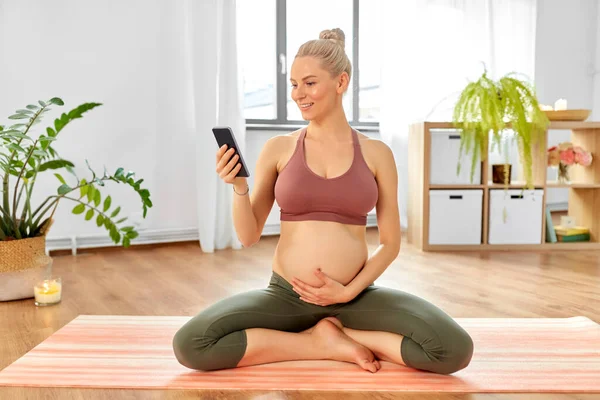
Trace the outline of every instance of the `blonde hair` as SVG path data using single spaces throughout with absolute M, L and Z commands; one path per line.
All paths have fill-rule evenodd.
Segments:
M 319 39 L 309 41 L 303 44 L 299 49 L 295 58 L 307 56 L 311 56 L 321 60 L 323 66 L 333 77 L 337 76 L 343 72 L 346 72 L 350 79 L 352 70 L 352 65 L 345 52 L 345 34 L 340 28 L 322 31 L 319 35 Z

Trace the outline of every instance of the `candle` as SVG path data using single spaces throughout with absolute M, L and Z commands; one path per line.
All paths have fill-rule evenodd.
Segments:
M 565 99 L 559 99 L 555 102 L 554 109 L 555 111 L 564 110 L 568 109 L 567 108 L 567 100 Z
M 60 278 L 51 278 L 38 283 L 34 286 L 35 304 L 37 306 L 45 306 L 59 303 L 61 301 L 62 291 L 62 284 Z

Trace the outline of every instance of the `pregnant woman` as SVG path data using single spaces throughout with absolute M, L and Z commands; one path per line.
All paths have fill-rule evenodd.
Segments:
M 373 284 L 398 255 L 400 248 L 400 225 L 397 198 L 397 173 L 393 154 L 387 145 L 359 133 L 348 124 L 341 102 L 351 77 L 351 64 L 344 50 L 344 34 L 340 29 L 322 32 L 319 39 L 301 45 L 291 68 L 292 97 L 309 125 L 293 133 L 276 136 L 266 142 L 257 162 L 252 194 L 245 178 L 235 177 L 241 167 L 237 155 L 223 147 L 216 153 L 216 169 L 222 179 L 234 187 L 233 217 L 237 235 L 245 247 L 255 244 L 260 238 L 266 220 L 276 199 L 281 209 L 281 230 L 272 265 L 273 273 L 268 287 L 232 296 L 210 306 L 191 319 L 176 334 L 173 340 L 174 352 L 180 363 L 192 369 L 213 370 L 292 360 L 310 360 L 329 359 L 354 363 L 373 374 L 381 367 L 379 359 L 434 373 L 450 374 L 467 367 L 472 357 L 473 343 L 468 333 L 441 309 L 411 294 Z M 366 214 L 376 207 L 380 245 L 369 257 L 366 239 Z

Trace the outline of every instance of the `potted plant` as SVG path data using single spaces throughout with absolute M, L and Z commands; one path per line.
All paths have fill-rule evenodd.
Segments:
M 33 129 L 53 105 L 63 107 L 64 103 L 59 97 L 29 105 L 7 118 L 16 122 L 12 126 L 0 125 L 0 169 L 2 184 L 0 197 L 0 301 L 32 297 L 34 282 L 44 273 L 49 273 L 51 258 L 45 255 L 45 237 L 53 221 L 54 214 L 61 200 L 68 200 L 76 203 L 72 210 L 73 214 L 85 214 L 83 218 L 88 221 L 95 217 L 96 226 L 105 228 L 113 242 L 126 248 L 139 235 L 133 226 L 123 226 L 127 218 L 119 218 L 120 207 L 114 207 L 110 196 L 103 196 L 99 188 L 105 186 L 105 182 L 112 181 L 131 186 L 141 197 L 144 218 L 152 204 L 149 191 L 140 187 L 143 179 L 134 181 L 134 171 L 125 173 L 123 168 L 118 168 L 112 176 L 105 171 L 101 177 L 97 176 L 86 160 L 87 167 L 91 172 L 91 177 L 80 179 L 75 173 L 73 163 L 60 156 L 51 144 L 60 137 L 63 130 L 71 121 L 83 117 L 84 113 L 98 107 L 101 103 L 84 103 L 55 119 L 54 124 L 36 137 L 32 135 Z M 58 172 L 53 173 L 60 183 L 55 193 L 50 194 L 41 204 L 32 204 L 32 194 L 39 174 L 49 171 L 62 170 L 68 171 L 75 179 L 70 183 Z
M 472 153 L 471 176 L 472 181 L 479 160 L 484 161 L 487 156 L 489 139 L 493 147 L 498 146 L 500 153 L 504 153 L 508 166 L 508 153 L 501 148 L 505 129 L 511 129 L 514 133 L 514 140 L 516 141 L 526 183 L 526 188 L 533 189 L 533 150 L 544 138 L 545 132 L 549 125 L 549 120 L 545 113 L 541 110 L 533 88 L 527 81 L 518 79 L 515 73 L 507 74 L 497 81 L 490 79 L 484 65 L 484 71 L 482 75 L 477 81 L 469 83 L 461 93 L 454 108 L 453 117 L 453 125 L 462 131 L 459 155 Z M 505 186 L 508 186 L 508 174 L 505 174 Z M 545 146 L 539 146 L 540 151 L 543 156 Z M 461 168 L 459 159 L 457 170 Z

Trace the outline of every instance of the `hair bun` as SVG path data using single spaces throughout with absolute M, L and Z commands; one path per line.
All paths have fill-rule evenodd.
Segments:
M 343 49 L 345 46 L 345 36 L 344 32 L 340 29 L 338 28 L 334 28 L 334 29 L 322 31 L 319 35 L 319 39 L 328 39 L 336 41 Z

